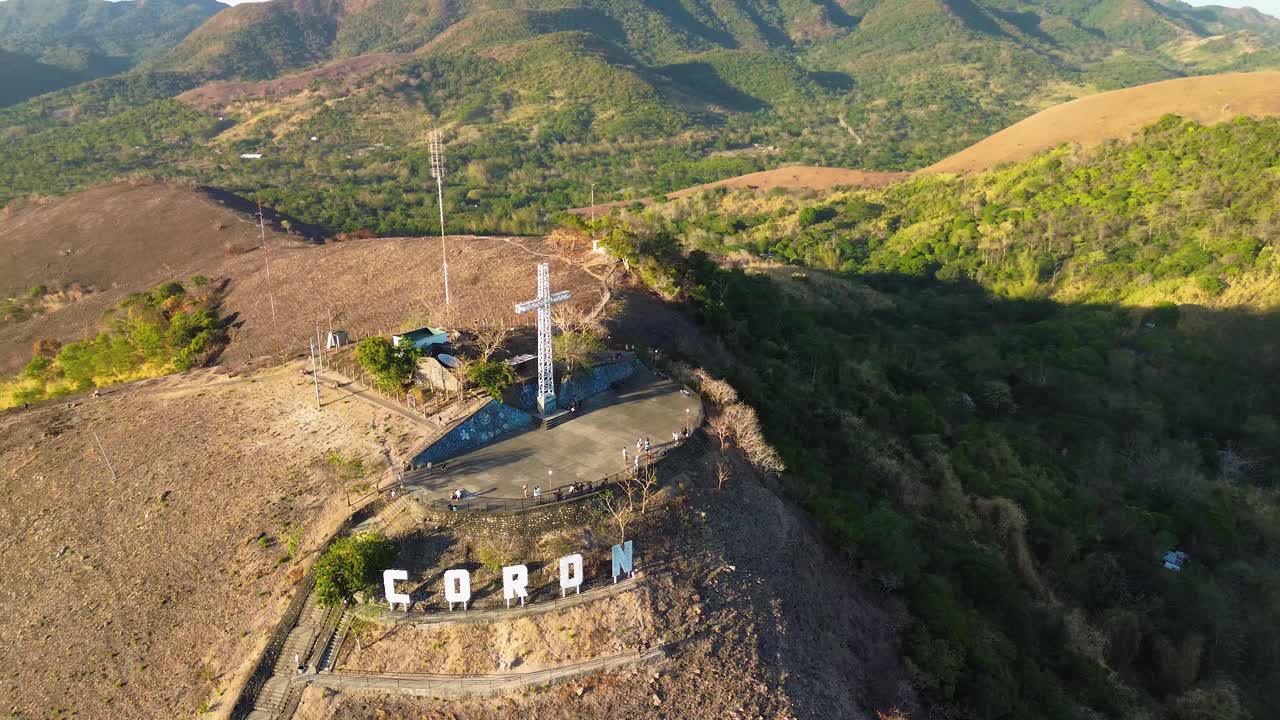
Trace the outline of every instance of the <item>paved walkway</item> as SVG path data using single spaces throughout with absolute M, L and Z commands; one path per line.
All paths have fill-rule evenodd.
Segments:
M 526 673 L 455 675 L 339 672 L 301 675 L 293 679 L 294 684 L 305 683 L 336 690 L 350 690 L 365 689 L 398 692 L 402 694 L 447 698 L 470 697 L 512 692 L 525 688 L 558 682 L 588 674 L 652 661 L 666 657 L 665 647 L 657 647 L 646 651 L 628 653 Z
M 622 451 L 626 448 L 630 462 L 635 457 L 637 437 L 648 436 L 655 451 L 672 447 L 672 433 L 682 431 L 687 417 L 692 428 L 700 425 L 703 417 L 699 397 L 683 394 L 679 384 L 642 369 L 617 391 L 607 391 L 585 401 L 576 416 L 549 430 L 527 429 L 447 462 L 448 472 L 410 480 L 412 491 L 425 501 L 448 497 L 453 490 L 461 488 L 470 496 L 486 499 L 523 497 L 523 486 L 547 488 L 588 481 L 596 482 L 625 468 Z

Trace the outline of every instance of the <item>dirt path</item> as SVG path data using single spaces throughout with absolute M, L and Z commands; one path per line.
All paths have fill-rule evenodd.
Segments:
M 594 673 L 637 665 L 666 658 L 666 648 L 658 647 L 647 650 L 628 653 L 527 673 L 507 673 L 456 675 L 339 672 L 318 674 L 310 673 L 297 676 L 292 682 L 296 684 L 308 684 L 339 691 L 370 690 L 444 698 L 461 698 L 510 693 L 527 688 L 552 684 Z

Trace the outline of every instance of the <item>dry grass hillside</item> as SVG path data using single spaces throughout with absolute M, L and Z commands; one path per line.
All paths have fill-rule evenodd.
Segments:
M 1208 124 L 1223 122 L 1242 115 L 1258 117 L 1280 113 L 1280 71 L 1190 77 L 1171 80 L 1089 96 L 1049 108 L 919 172 L 926 173 L 960 173 L 982 171 L 1002 164 L 1020 161 L 1064 143 L 1092 146 L 1108 140 L 1125 139 L 1167 114 L 1174 114 Z
M 31 319 L 17 321 L 0 318 L 0 373 L 14 372 L 30 357 L 33 340 L 42 336 L 75 341 L 95 332 L 100 316 L 131 291 L 143 290 L 170 279 L 184 279 L 200 273 L 211 275 L 229 254 L 245 251 L 260 245 L 254 218 L 223 205 L 218 196 L 182 185 L 115 183 L 62 198 L 43 199 L 0 209 L 0 299 L 26 295 L 29 288 L 43 284 L 51 294 Z M 289 243 L 287 235 L 270 226 L 266 232 L 269 243 Z
M 909 173 L 868 171 L 812 166 L 789 166 L 744 175 L 682 189 L 668 194 L 667 199 L 676 199 L 714 188 L 747 189 L 765 191 L 776 189 L 826 191 L 842 187 L 855 187 L 878 188 L 909 177 Z M 617 201 L 570 211 L 584 216 L 593 210 L 598 213 L 607 213 L 610 208 L 628 205 L 632 201 Z
M 198 274 L 228 282 L 223 312 L 231 317 L 233 342 L 222 359 L 234 366 L 272 354 L 303 355 L 319 321 L 347 329 L 356 337 L 394 330 L 411 319 L 424 323 L 468 323 L 477 318 L 504 318 L 511 323 L 530 321 L 513 315 L 512 304 L 533 296 L 537 262 L 552 261 L 555 288 L 572 290 L 579 305 L 593 308 L 603 293 L 600 281 L 537 238 L 449 238 L 452 306 L 444 308 L 439 238 L 390 238 L 318 245 L 282 231 L 278 216 L 262 247 L 254 217 L 225 205 L 239 199 L 178 185 L 133 185 L 120 182 L 78 194 L 0 210 L 0 299 L 25 296 L 30 287 L 44 284 L 50 291 L 27 319 L 0 318 L 0 374 L 16 373 L 30 357 L 35 340 L 46 337 L 65 342 L 92 336 L 100 329 L 100 318 L 130 292 L 141 291 L 171 279 L 187 280 Z M 271 293 L 267 281 L 267 262 L 271 264 Z
M 326 388 L 324 411 L 314 409 L 310 380 L 286 365 L 267 372 L 232 379 L 206 371 L 193 376 L 164 378 L 111 389 L 99 398 L 46 403 L 27 411 L 0 412 L 0 589 L 0 610 L 7 619 L 0 631 L 0 689 L 5 717 L 164 718 L 193 717 L 203 701 L 222 711 L 294 590 L 320 539 L 333 531 L 347 512 L 345 497 L 321 462 L 328 449 L 363 458 L 376 469 L 383 435 L 403 451 L 419 437 L 407 421 Z M 302 546 L 291 560 L 288 538 L 298 532 Z
M 594 308 L 603 293 L 601 282 L 579 266 L 561 259 L 541 238 L 450 237 L 448 241 L 451 305 L 444 305 L 439 238 L 390 238 L 272 249 L 271 275 L 277 319 L 272 320 L 264 258 L 260 252 L 233 258 L 217 268 L 217 276 L 232 278 L 224 309 L 235 318 L 231 344 L 222 361 L 233 366 L 282 350 L 288 354 L 307 353 L 307 339 L 314 336 L 317 321 L 326 326 L 330 310 L 335 326 L 348 330 L 354 338 L 397 330 L 407 322 L 465 327 L 476 320 L 502 319 L 511 324 L 529 324 L 531 316 L 515 316 L 514 303 L 532 298 L 536 290 L 536 264 L 550 261 L 553 290 L 571 290 L 579 307 Z

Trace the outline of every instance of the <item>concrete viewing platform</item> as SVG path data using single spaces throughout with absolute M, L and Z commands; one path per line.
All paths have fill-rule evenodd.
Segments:
M 546 431 L 530 426 L 480 448 L 447 461 L 447 471 L 409 480 L 406 489 L 426 502 L 448 498 L 458 488 L 466 493 L 459 506 L 465 510 L 468 498 L 487 500 L 523 498 L 526 483 L 531 497 L 536 486 L 547 493 L 549 488 L 591 481 L 596 482 L 629 466 L 635 456 L 637 437 L 649 437 L 654 454 L 673 446 L 672 433 L 684 431 L 686 419 L 692 429 L 702 424 L 703 412 L 699 396 L 683 393 L 681 385 L 643 368 L 615 390 L 608 390 L 582 402 L 576 414 Z M 628 451 L 628 462 L 624 466 L 623 447 Z

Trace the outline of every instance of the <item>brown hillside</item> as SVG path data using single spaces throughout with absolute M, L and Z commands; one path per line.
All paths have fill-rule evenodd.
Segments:
M 245 251 L 260 245 L 255 219 L 222 203 L 243 201 L 178 185 L 118 183 L 95 188 L 69 197 L 45 199 L 0 210 L 0 299 L 23 294 L 32 286 L 44 285 L 52 291 L 73 287 L 73 301 L 55 303 L 43 314 L 21 322 L 0 320 L 0 373 L 13 372 L 30 357 L 32 342 L 39 337 L 52 337 L 65 342 L 94 333 L 100 316 L 129 292 L 143 290 L 170 279 L 187 279 L 196 274 L 213 275 L 228 253 Z M 266 234 L 270 243 L 297 243 L 269 226 Z
M 326 451 L 334 450 L 381 469 L 380 438 L 385 436 L 403 452 L 422 437 L 410 421 L 324 387 L 324 411 L 314 409 L 310 381 L 291 366 L 234 379 L 207 372 L 110 388 L 99 398 L 49 402 L 26 411 L 0 412 L 0 568 L 0 610 L 6 618 L 0 661 L 6 669 L 0 687 L 6 718 L 51 717 L 157 719 L 192 718 L 206 699 L 223 718 L 248 666 L 291 597 L 304 566 L 348 512 L 343 490 L 321 463 Z M 299 553 L 290 560 L 288 538 L 299 532 Z
M 1217 123 L 1243 115 L 1256 117 L 1280 113 L 1280 71 L 1267 71 L 1182 78 L 1089 96 L 1047 109 L 919 172 L 928 173 L 959 173 L 981 171 L 1007 163 L 1020 161 L 1064 143 L 1092 146 L 1111 139 L 1125 139 L 1166 114 L 1175 114 L 1204 123 Z
M 718 187 L 767 191 L 777 188 L 792 190 L 811 190 L 824 191 L 839 187 L 856 187 L 879 188 L 909 177 L 909 173 L 868 171 L 814 166 L 789 166 L 735 177 L 682 189 L 668 194 L 667 199 L 675 199 Z M 595 212 L 607 212 L 610 208 L 626 205 L 633 201 L 617 201 L 594 206 Z M 578 214 L 589 214 L 593 208 L 587 207 L 569 211 Z
M 499 317 L 510 323 L 528 323 L 527 316 L 514 317 L 512 305 L 533 295 L 536 264 L 551 258 L 556 289 L 569 289 L 584 308 L 595 307 L 602 294 L 601 282 L 575 264 L 558 260 L 543 239 L 449 238 L 452 308 L 444 309 L 439 238 L 393 238 L 315 245 L 277 231 L 269 231 L 265 250 L 260 245 L 254 217 L 227 209 L 211 194 L 172 185 L 132 186 L 118 183 L 71 196 L 0 213 L 0 298 L 23 295 L 31 285 L 76 289 L 26 321 L 0 321 L 0 374 L 16 373 L 30 357 L 35 340 L 46 337 L 68 342 L 97 334 L 102 316 L 130 292 L 142 291 L 168 280 L 187 280 L 198 274 L 228 282 L 223 311 L 233 319 L 232 343 L 220 360 L 233 367 L 274 354 L 305 354 L 317 320 L 344 328 L 357 337 L 394 330 L 410 319 L 435 323 Z M 271 262 L 272 294 L 268 296 L 266 264 Z M 240 199 L 223 195 L 228 204 Z
M 269 98 L 301 92 L 313 82 L 323 80 L 356 80 L 380 69 L 411 60 L 415 55 L 408 53 L 375 53 L 331 62 L 319 67 L 269 80 L 256 82 L 244 81 L 216 82 L 192 89 L 177 96 L 178 100 L 204 110 L 216 109 L 229 103 L 250 98 Z

